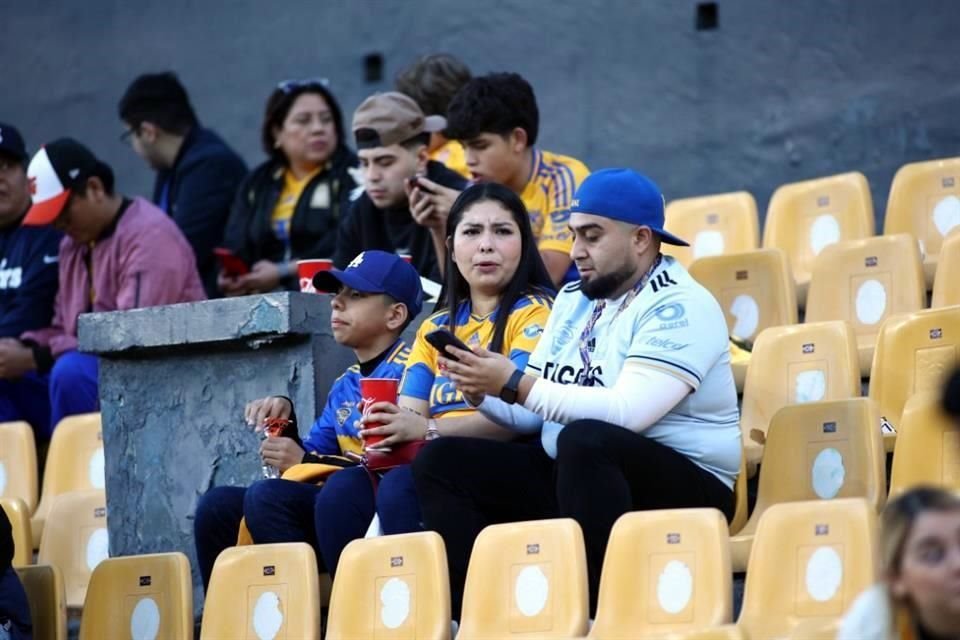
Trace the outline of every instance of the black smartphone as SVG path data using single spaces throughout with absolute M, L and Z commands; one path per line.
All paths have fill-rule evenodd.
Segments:
M 427 342 L 448 359 L 455 361 L 460 361 L 456 357 L 446 351 L 444 347 L 451 345 L 455 347 L 466 351 L 470 351 L 468 346 L 446 329 L 437 329 L 425 335 Z
M 419 188 L 422 193 L 430 194 L 434 193 L 424 185 L 418 178 L 418 176 L 415 176 L 408 178 L 408 183 L 411 190 L 415 188 Z

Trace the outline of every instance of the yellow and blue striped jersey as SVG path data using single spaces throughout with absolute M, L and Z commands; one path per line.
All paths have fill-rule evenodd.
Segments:
M 569 208 L 577 187 L 589 174 L 589 169 L 577 159 L 545 151 L 534 149 L 533 169 L 531 177 L 521 195 L 522 200 L 528 211 L 534 235 L 537 239 L 539 251 L 552 250 L 569 254 L 573 243 L 573 236 L 568 226 L 570 215 Z
M 359 403 L 361 399 L 360 388 L 361 373 L 359 364 L 353 364 L 331 386 L 323 411 L 311 427 L 309 434 L 303 442 L 306 451 L 320 455 L 340 455 L 349 451 L 362 454 L 363 444 L 355 424 L 361 417 Z M 402 340 L 398 340 L 387 355 L 368 377 L 401 379 L 411 350 Z
M 449 315 L 445 309 L 427 318 L 419 328 L 407 362 L 407 368 L 400 386 L 400 394 L 423 400 L 428 400 L 430 417 L 454 417 L 474 412 L 467 404 L 448 378 L 438 370 L 438 352 L 425 340 L 425 335 L 439 328 L 446 328 Z M 504 334 L 503 353 L 509 357 L 519 369 L 523 370 L 546 325 L 552 304 L 552 297 L 537 295 L 528 295 L 520 298 L 512 308 Z M 495 324 L 499 309 L 484 317 L 473 314 L 469 302 L 464 302 L 458 307 L 455 320 L 455 335 L 470 347 L 488 348 L 493 337 Z
M 465 151 L 461 143 L 455 140 L 450 140 L 429 154 L 431 160 L 439 162 L 443 164 L 449 169 L 459 174 L 470 180 L 471 175 L 466 163 L 466 156 Z

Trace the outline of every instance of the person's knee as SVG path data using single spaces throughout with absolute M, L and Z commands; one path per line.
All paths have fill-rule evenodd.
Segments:
M 248 528 L 252 532 L 262 524 L 268 527 L 271 520 L 270 512 L 282 499 L 280 483 L 287 481 L 271 479 L 264 479 L 256 482 L 249 487 L 244 496 L 243 515 Z
M 607 425 L 591 420 L 579 420 L 571 423 L 562 429 L 558 437 L 557 444 L 558 459 L 575 458 L 592 458 L 603 453 L 604 447 L 599 432 Z
M 411 474 L 414 482 L 418 487 L 423 482 L 437 475 L 445 475 L 453 470 L 458 460 L 462 461 L 464 455 L 469 455 L 464 438 L 440 438 L 432 441 L 426 446 L 421 449 L 411 465 Z
M 94 361 L 91 356 L 71 351 L 63 354 L 56 359 L 50 373 L 50 384 L 56 386 L 67 388 L 77 384 L 96 382 Z M 94 375 L 91 380 L 91 371 Z

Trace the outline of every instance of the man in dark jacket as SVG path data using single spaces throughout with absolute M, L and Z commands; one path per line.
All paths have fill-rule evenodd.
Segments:
M 53 305 L 58 283 L 58 249 L 62 235 L 51 227 L 38 228 L 19 226 L 31 205 L 30 185 L 26 173 L 28 157 L 22 137 L 15 127 L 0 123 L 0 338 L 15 338 L 24 332 L 49 325 L 53 314 Z
M 245 163 L 216 133 L 200 125 L 184 88 L 172 72 L 140 75 L 128 88 L 118 105 L 119 116 L 128 128 L 123 137 L 130 140 L 133 148 L 157 173 L 153 197 L 153 202 L 172 217 L 192 246 L 204 286 L 209 297 L 217 297 L 216 277 L 218 266 L 212 250 L 222 243 L 224 229 L 234 196 L 247 171 Z
M 429 187 L 417 181 L 419 175 L 432 182 L 457 191 L 463 190 L 467 183 L 463 177 L 438 162 L 429 160 L 428 145 L 431 133 L 442 130 L 446 125 L 444 117 L 432 115 L 427 118 L 413 99 L 397 91 L 372 95 L 360 105 L 354 114 L 353 129 L 364 179 L 364 193 L 352 205 L 350 215 L 341 226 L 334 261 L 338 268 L 345 268 L 352 257 L 364 251 L 376 249 L 408 255 L 421 276 L 440 282 L 442 267 L 436 256 L 443 255 L 446 219 L 431 209 L 417 208 L 418 194 Z

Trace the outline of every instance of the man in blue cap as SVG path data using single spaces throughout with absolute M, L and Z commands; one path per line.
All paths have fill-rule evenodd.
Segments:
M 676 260 L 660 253 L 660 243 L 687 244 L 664 230 L 664 199 L 658 187 L 647 178 L 629 169 L 606 169 L 587 176 L 572 202 L 570 224 L 574 239 L 571 255 L 581 278 L 561 289 L 543 335 L 523 372 L 502 356 L 480 349 L 470 352 L 447 347 L 457 359 L 442 360 L 449 376 L 471 404 L 493 421 L 522 434 L 540 434 L 540 442 L 512 443 L 442 437 L 423 451 L 413 465 L 425 525 L 443 535 L 448 554 L 454 612 L 459 612 L 469 553 L 475 537 L 486 523 L 571 516 L 582 526 L 587 553 L 591 611 L 595 611 L 607 539 L 614 522 L 627 511 L 712 506 L 731 518 L 734 511 L 733 485 L 740 465 L 741 448 L 737 399 L 729 358 L 726 323 L 719 304 Z
M 336 467 L 352 464 L 339 456 L 362 453 L 363 447 L 357 426 L 360 420 L 360 378 L 401 378 L 410 349 L 399 336 L 422 309 L 423 295 L 418 272 L 400 256 L 380 251 L 366 251 L 356 256 L 345 269 L 318 273 L 313 282 L 318 291 L 336 292 L 331 301 L 331 328 L 336 343 L 353 349 L 359 361 L 334 382 L 321 415 L 315 420 L 306 438 L 300 440 L 292 401 L 283 395 L 271 396 L 247 404 L 245 417 L 249 426 L 260 432 L 271 418 L 289 419 L 293 422 L 279 436 L 263 439 L 260 451 L 263 462 L 283 472 L 300 463 L 320 463 Z M 328 549 L 319 544 L 314 519 L 314 504 L 321 490 L 329 490 L 313 483 L 279 479 L 265 479 L 247 488 L 222 486 L 211 489 L 198 503 L 194 526 L 198 562 L 205 589 L 217 556 L 222 550 L 237 543 L 241 518 L 245 518 L 247 528 L 255 543 L 306 542 L 314 546 L 321 570 L 333 569 L 340 547 Z M 356 510 L 345 509 L 339 519 L 322 525 L 349 531 L 365 531 L 371 516 L 362 517 L 358 525 Z M 384 528 L 393 534 L 420 526 L 416 503 L 395 511 L 403 516 L 413 513 L 413 522 L 383 522 Z M 373 501 L 373 490 L 364 472 L 365 486 L 360 487 Z M 397 495 L 412 495 L 412 482 L 408 492 L 398 490 Z

